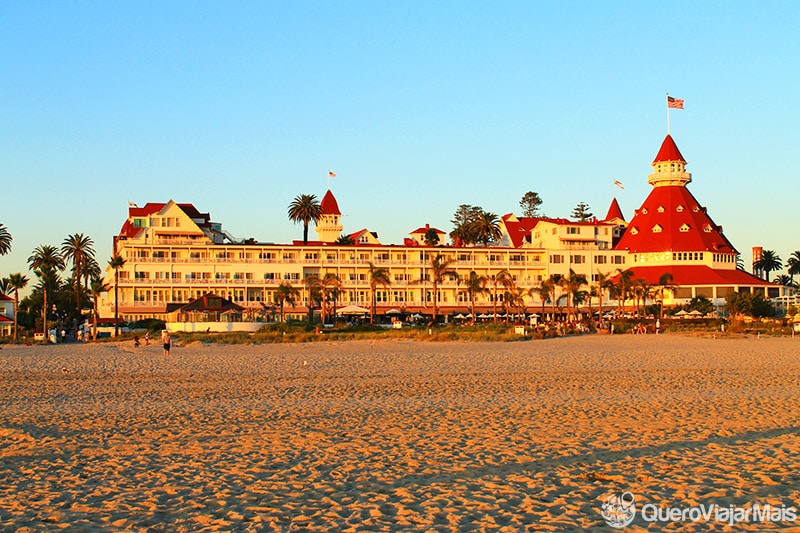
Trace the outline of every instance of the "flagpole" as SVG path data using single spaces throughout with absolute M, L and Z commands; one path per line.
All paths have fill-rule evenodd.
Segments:
M 670 135 L 670 111 L 669 102 L 668 98 L 669 98 L 668 92 L 666 96 L 667 100 L 666 98 L 667 107 L 666 105 L 667 111 L 667 135 Z
M 330 170 L 328 170 L 327 186 L 327 190 L 330 190 L 330 183 L 331 177 Z

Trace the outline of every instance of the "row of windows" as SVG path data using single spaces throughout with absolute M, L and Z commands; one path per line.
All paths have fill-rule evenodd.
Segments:
M 605 255 L 594 255 L 594 264 L 607 264 L 609 261 L 613 264 L 625 264 L 625 255 L 619 255 L 607 256 Z M 586 256 L 581 254 L 569 255 L 570 264 L 586 264 Z M 550 263 L 555 264 L 563 264 L 565 261 L 565 256 L 561 254 L 554 254 L 550 256 Z

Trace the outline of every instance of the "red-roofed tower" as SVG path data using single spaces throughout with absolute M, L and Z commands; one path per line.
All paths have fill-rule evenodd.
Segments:
M 686 161 L 672 138 L 668 133 L 651 165 L 654 171 L 647 178 L 653 189 L 633 217 L 615 249 L 629 252 L 629 264 L 637 277 L 645 278 L 650 284 L 657 284 L 661 275 L 668 273 L 672 274 L 674 284 L 679 286 L 679 298 L 698 296 L 722 299 L 727 293 L 746 285 L 761 285 L 760 280 L 745 272 L 736 270 L 737 251 L 723 234 L 721 225 L 716 225 L 686 186 L 692 181 L 691 174 L 686 171 Z
M 336 241 L 342 233 L 343 229 L 341 222 L 341 214 L 338 203 L 331 190 L 328 189 L 321 202 L 322 217 L 315 226 L 319 241 L 331 243 Z

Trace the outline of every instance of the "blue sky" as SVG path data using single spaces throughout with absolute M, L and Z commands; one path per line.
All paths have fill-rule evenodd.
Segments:
M 627 219 L 648 195 L 647 173 L 666 132 L 665 93 L 686 100 L 685 110 L 671 112 L 671 132 L 694 174 L 689 187 L 749 263 L 751 246 L 762 245 L 785 258 L 800 247 L 797 228 L 797 144 L 800 4 L 796 2 L 327 2 L 7 2 L 0 13 L 0 72 L 0 182 L 3 186 L 0 220 L 14 236 L 12 253 L 0 258 L 0 276 L 27 270 L 26 259 L 38 244 L 59 244 L 68 235 L 80 231 L 93 237 L 101 263 L 110 256 L 112 238 L 126 218 L 127 202 L 191 202 L 236 236 L 281 243 L 302 237 L 302 228 L 287 221 L 287 205 L 300 193 L 325 194 L 328 168 L 339 174 L 331 186 L 340 204 L 347 233 L 369 227 L 385 243 L 399 243 L 409 231 L 427 223 L 447 231 L 458 204 L 478 205 L 497 214 L 519 211 L 518 200 L 529 189 L 540 193 L 547 216 L 567 216 L 578 202 L 586 201 L 597 215 L 604 216 L 619 178 L 626 188 L 615 192 Z

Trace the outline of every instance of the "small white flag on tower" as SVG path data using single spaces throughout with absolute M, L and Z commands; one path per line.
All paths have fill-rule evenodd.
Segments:
M 336 173 L 333 172 L 329 170 L 328 173 L 328 174 L 330 178 L 334 178 L 336 177 Z
M 615 179 L 614 181 L 614 185 L 624 190 L 624 187 L 621 181 Z

